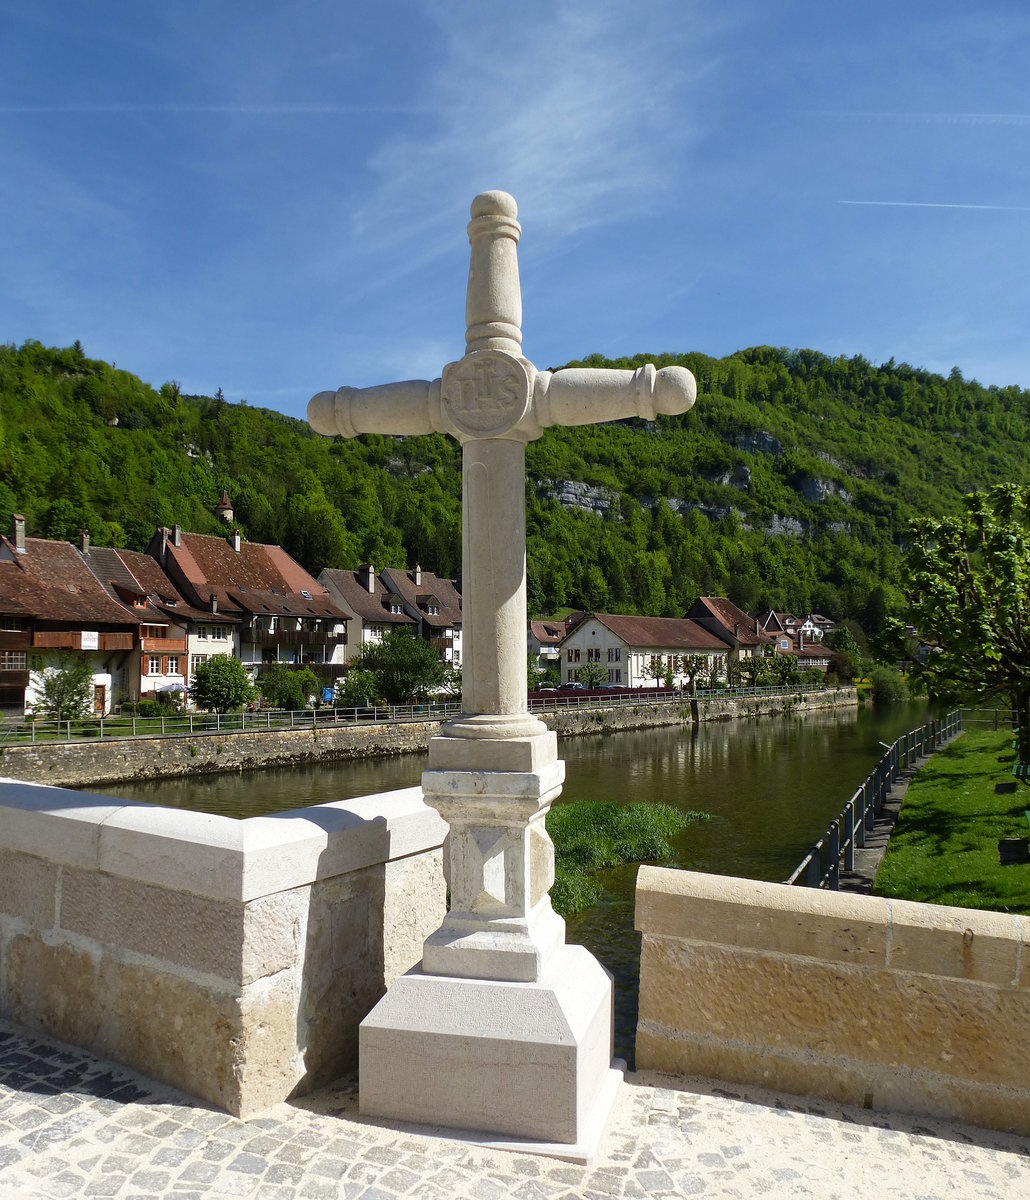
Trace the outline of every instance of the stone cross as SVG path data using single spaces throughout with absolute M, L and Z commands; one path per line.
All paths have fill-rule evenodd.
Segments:
M 445 866 L 451 891 L 451 909 L 441 929 L 426 941 L 422 970 L 437 975 L 520 981 L 539 981 L 555 951 L 564 944 L 564 924 L 551 907 L 548 894 L 553 878 L 553 850 L 543 821 L 564 780 L 564 764 L 557 759 L 556 736 L 528 712 L 525 502 L 525 445 L 553 425 L 579 425 L 636 416 L 647 419 L 688 411 L 697 396 L 694 378 L 686 368 L 646 366 L 636 371 L 581 369 L 539 371 L 521 353 L 521 298 L 516 250 L 521 231 L 514 199 L 503 191 L 488 191 L 474 198 L 468 230 L 471 252 L 466 304 L 466 354 L 443 369 L 441 378 L 320 392 L 309 401 L 308 421 L 319 433 L 402 435 L 447 433 L 463 446 L 463 712 L 431 741 L 429 767 L 422 780 L 425 798 L 450 824 Z

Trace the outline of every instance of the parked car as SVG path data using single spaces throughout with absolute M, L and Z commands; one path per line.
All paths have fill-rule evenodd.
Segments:
M 584 685 L 578 681 L 569 681 L 560 684 L 557 690 L 584 690 Z

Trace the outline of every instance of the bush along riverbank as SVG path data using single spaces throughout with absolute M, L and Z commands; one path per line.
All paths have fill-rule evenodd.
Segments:
M 638 803 L 622 806 L 610 801 L 579 801 L 552 807 L 546 817 L 547 830 L 555 846 L 555 881 L 550 893 L 553 906 L 560 915 L 568 917 L 596 903 L 604 892 L 601 884 L 593 877 L 597 871 L 627 863 L 668 861 L 674 854 L 669 839 L 692 822 L 710 820 L 710 814 L 698 811 L 685 812 L 663 803 Z
M 305 762 L 336 761 L 424 752 L 443 722 L 439 719 L 414 719 L 405 721 L 316 726 L 311 728 L 232 731 L 222 730 L 195 735 L 110 738 L 96 741 L 44 742 L 0 745 L 0 777 L 71 787 L 214 772 L 233 772 Z M 661 702 L 641 697 L 639 703 L 533 710 L 560 738 L 692 723 L 693 718 L 689 701 Z M 799 715 L 834 708 L 857 708 L 858 700 L 854 687 L 840 687 L 800 693 L 777 692 L 731 695 L 701 701 L 696 720 L 754 719 L 785 714 Z

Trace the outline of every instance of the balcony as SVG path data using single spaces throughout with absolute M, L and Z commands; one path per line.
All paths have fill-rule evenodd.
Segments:
M 308 648 L 326 646 L 334 646 L 345 641 L 345 635 L 335 633 L 330 630 L 306 631 L 283 631 L 277 630 L 270 632 L 264 630 L 244 629 L 241 633 L 241 641 L 246 644 L 261 646 L 292 648 Z
M 37 649 L 53 649 L 82 650 L 82 632 L 78 630 L 64 630 L 62 631 L 35 631 L 32 636 L 32 648 Z M 123 633 L 99 633 L 96 649 L 100 651 L 131 650 L 134 644 L 134 635 L 131 631 Z
M 185 654 L 187 650 L 187 643 L 184 639 L 145 637 L 140 639 L 140 648 L 143 653 Z
M 31 633 L 27 630 L 12 631 L 0 630 L 0 650 L 28 650 L 31 645 Z

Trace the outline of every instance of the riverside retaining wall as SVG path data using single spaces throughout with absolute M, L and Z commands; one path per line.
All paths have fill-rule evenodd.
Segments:
M 877 1109 L 930 1115 L 1030 1136 L 1030 918 L 642 866 L 636 889 L 636 927 L 642 934 L 636 1068 L 743 1083 Z
M 12 779 L 70 787 L 209 772 L 240 771 L 300 762 L 313 762 L 396 755 L 426 751 L 430 738 L 440 730 L 440 721 L 417 721 L 290 730 L 239 732 L 188 737 L 157 737 L 11 745 L 0 751 L 0 775 Z M 593 708 L 568 708 L 536 713 L 561 737 L 685 724 L 694 720 L 690 699 L 681 702 L 649 703 Z M 855 688 L 839 688 L 801 694 L 698 700 L 697 720 L 749 719 L 791 713 L 798 715 L 829 708 L 858 707 Z

